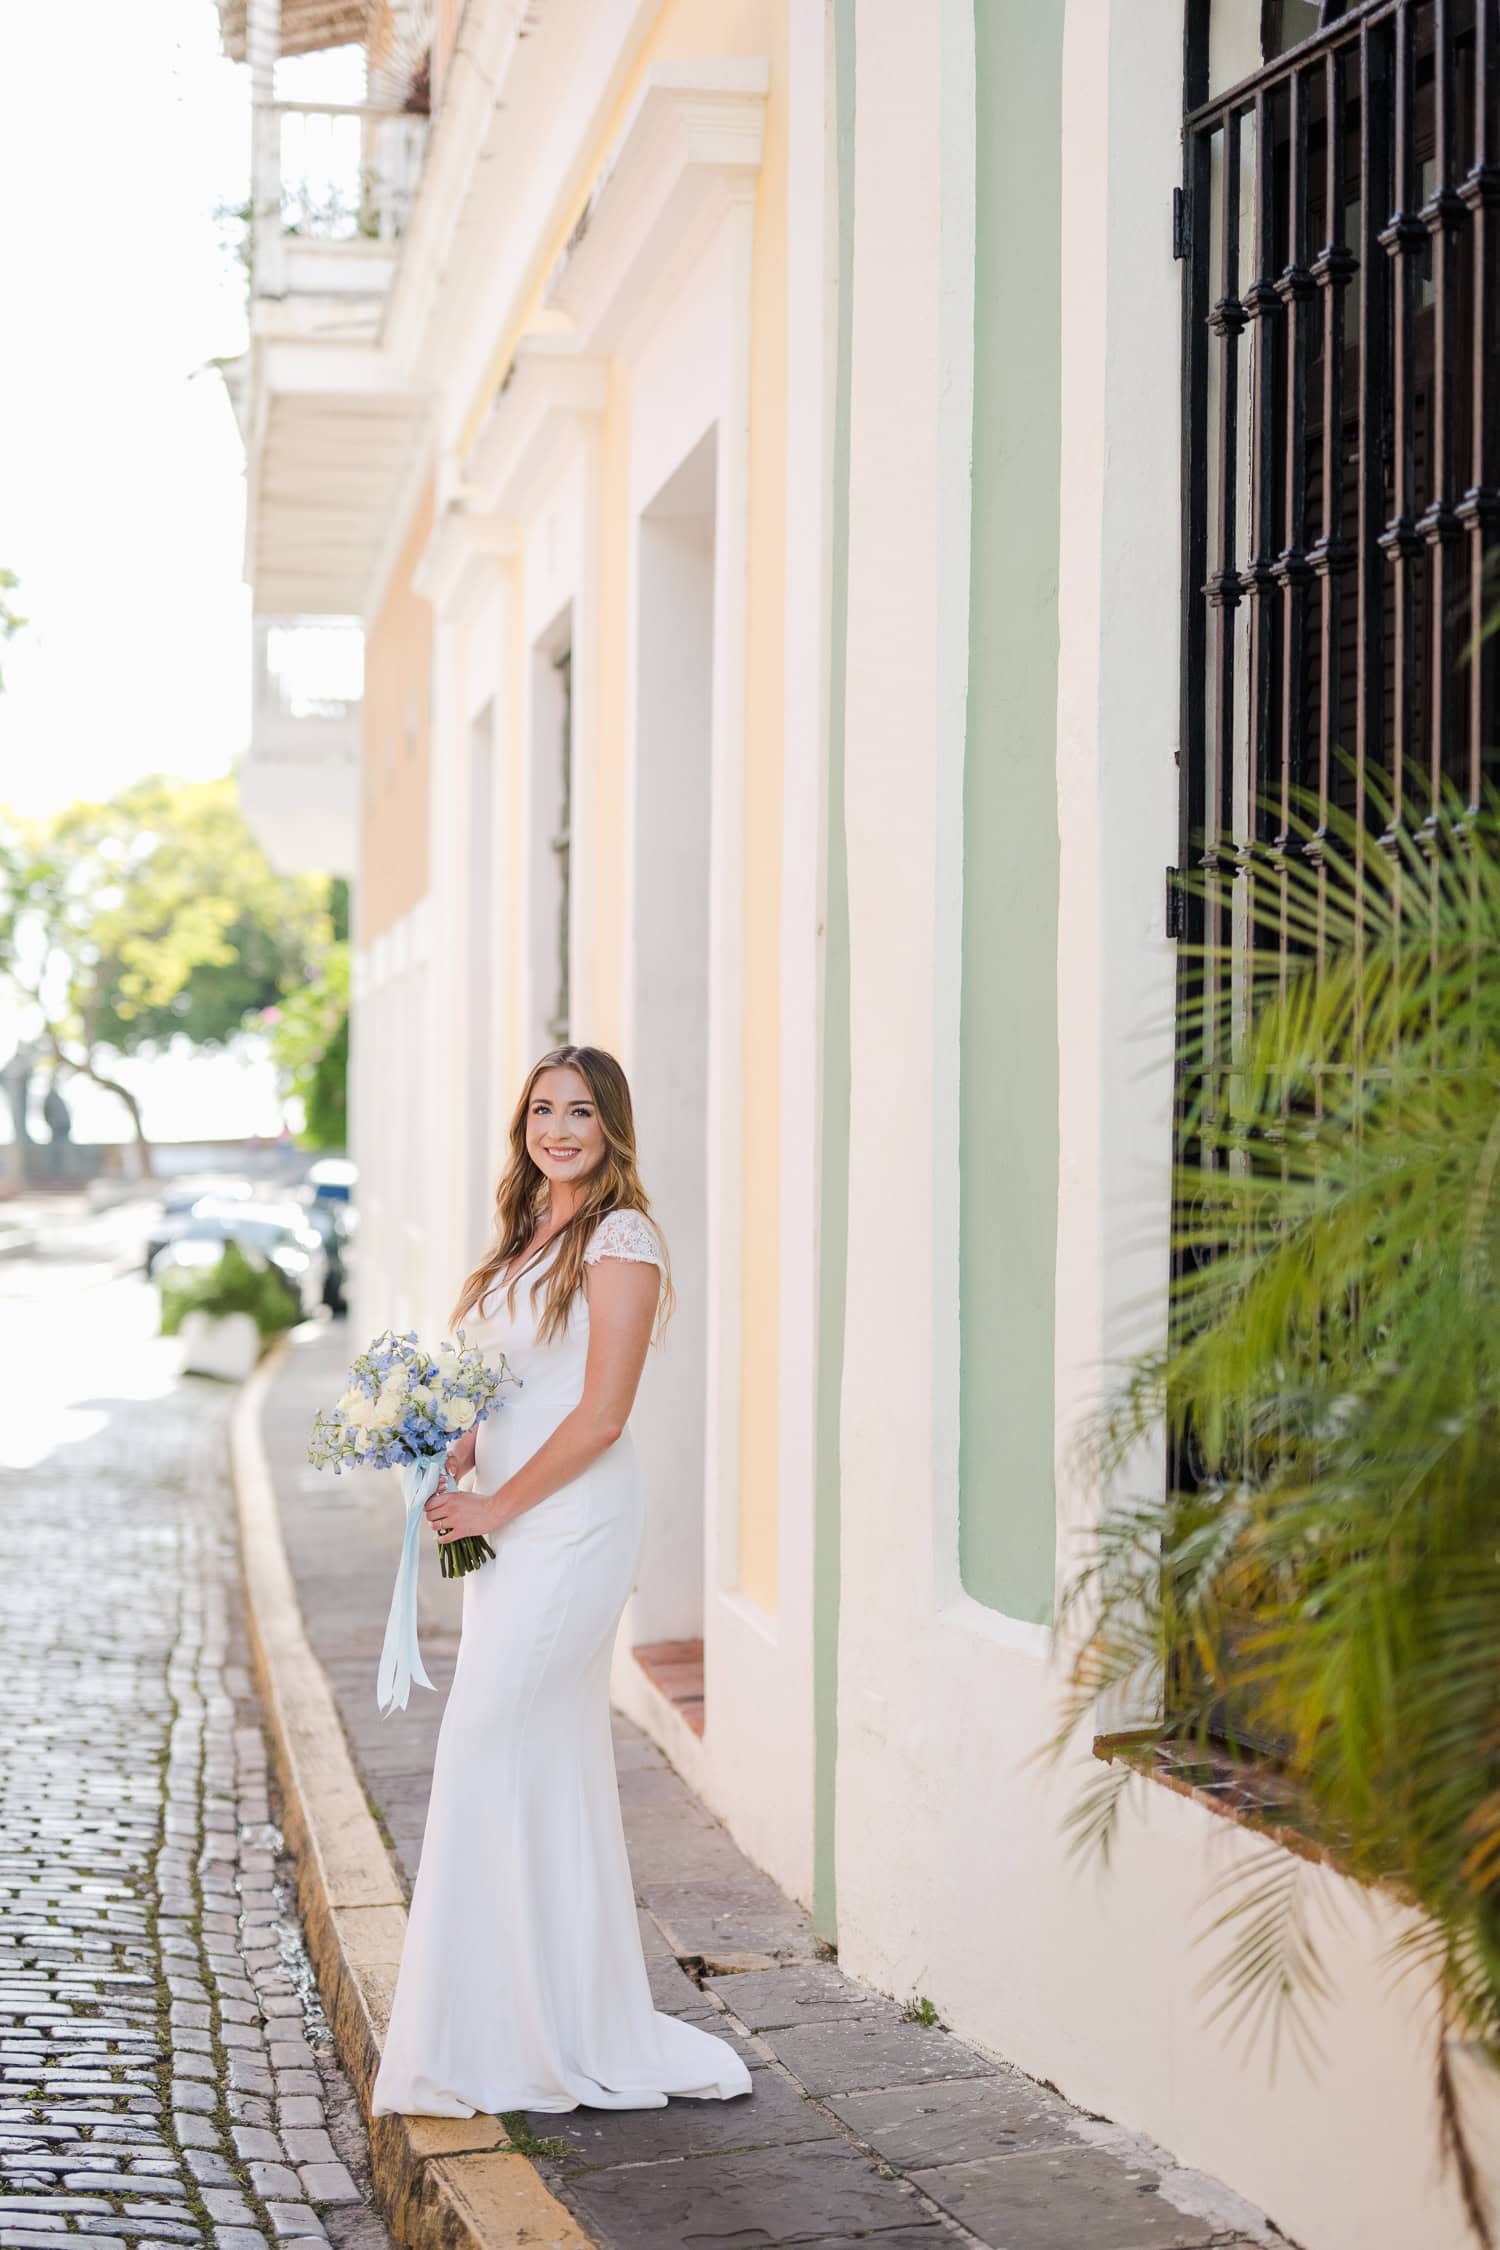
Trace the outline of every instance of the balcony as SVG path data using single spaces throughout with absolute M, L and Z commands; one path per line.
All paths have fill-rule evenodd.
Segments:
M 246 572 L 257 612 L 274 618 L 360 616 L 367 607 L 384 529 L 424 435 L 427 407 L 383 345 L 384 313 L 427 146 L 425 14 L 402 0 L 377 14 L 365 0 L 220 0 L 225 51 L 249 65 L 251 102 L 250 178 L 246 206 L 250 341 L 246 354 L 224 371 L 247 448 Z M 378 26 L 381 51 L 358 44 Z M 333 91 L 359 98 L 286 98 Z M 321 50 L 343 49 L 324 67 Z
M 274 866 L 283 873 L 312 871 L 349 876 L 355 865 L 362 698 L 363 632 L 356 618 L 260 615 L 254 623 L 251 741 L 239 769 L 239 796 L 248 823 Z
M 380 309 L 394 271 L 397 249 L 421 169 L 428 128 L 427 117 L 370 103 L 321 103 L 272 99 L 259 110 L 254 185 L 250 209 L 253 326 L 263 333 L 302 333 L 310 323 L 298 315 L 296 300 L 335 299 L 338 305 L 311 313 L 312 325 L 355 311 L 349 300 L 363 301 L 373 335 L 377 332 Z M 338 321 L 340 334 L 353 333 L 348 318 Z
M 374 107 L 277 101 L 257 115 L 257 155 L 251 204 L 251 340 L 247 356 L 231 371 L 247 449 L 247 575 L 259 610 L 278 615 L 362 614 L 384 526 L 422 436 L 427 402 L 404 386 L 381 347 L 382 314 L 425 145 L 426 119 Z

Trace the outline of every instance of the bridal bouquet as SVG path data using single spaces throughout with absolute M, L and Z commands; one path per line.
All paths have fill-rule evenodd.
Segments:
M 416 1635 L 416 1550 L 426 1502 L 444 1481 L 446 1449 L 496 1407 L 503 1382 L 514 1381 L 503 1358 L 496 1370 L 477 1349 L 465 1348 L 462 1331 L 434 1355 L 420 1345 L 414 1332 L 399 1337 L 388 1330 L 352 1362 L 345 1390 L 332 1408 L 315 1416 L 307 1457 L 314 1467 L 398 1468 L 402 1471 L 407 1513 L 406 1531 L 376 1691 L 383 1711 L 395 1701 L 405 1708 L 410 1680 L 432 1686 L 421 1664 Z M 493 1549 L 482 1535 L 445 1542 L 440 1549 L 443 1576 L 460 1577 L 493 1559 Z

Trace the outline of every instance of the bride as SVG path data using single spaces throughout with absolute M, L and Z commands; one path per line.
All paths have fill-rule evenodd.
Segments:
M 463 1636 L 437 1749 L 424 1841 L 385 2049 L 373 2091 L 373 2114 L 440 2115 L 662 2106 L 670 2095 L 724 2099 L 751 2091 L 749 2070 L 725 2039 L 654 2008 L 645 1969 L 614 1768 L 607 1692 L 613 1639 L 642 1551 L 643 1491 L 627 1423 L 648 1347 L 672 1308 L 669 1262 L 638 1177 L 629 1086 L 615 1058 L 593 1047 L 559 1046 L 534 1065 L 511 1123 L 509 1161 L 497 1191 L 494 1246 L 464 1283 L 450 1322 L 489 1355 L 503 1353 L 522 1386 L 448 1454 L 451 1476 L 474 1474 L 476 1490 L 442 1489 L 426 1506 L 439 1540 L 486 1534 L 496 1558 L 463 1579 Z

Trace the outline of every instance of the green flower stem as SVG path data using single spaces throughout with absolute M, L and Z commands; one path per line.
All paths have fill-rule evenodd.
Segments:
M 458 1578 L 480 1568 L 486 1562 L 494 1559 L 494 1551 L 485 1537 L 475 1535 L 440 1544 L 441 1571 L 444 1578 Z

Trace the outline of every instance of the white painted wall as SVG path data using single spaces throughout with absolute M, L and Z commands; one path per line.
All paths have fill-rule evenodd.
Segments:
M 490 1239 L 495 1189 L 508 1157 L 507 1130 L 518 1090 L 507 1042 L 516 960 L 509 906 L 508 864 L 511 832 L 519 817 L 516 746 L 510 738 L 510 715 L 515 699 L 517 609 L 514 565 L 508 561 L 484 571 L 463 619 L 461 646 L 462 711 L 472 745 L 475 729 L 483 724 L 488 731 L 491 778 L 487 817 L 468 817 L 469 882 L 483 891 L 467 901 L 472 927 L 483 932 L 489 955 L 487 1014 L 481 1039 L 472 1004 L 469 1017 L 480 1046 L 470 1064 L 471 1096 L 466 1119 L 469 1204 L 452 1247 L 454 1282 L 476 1262 Z
M 455 1084 L 461 1086 L 465 1125 L 462 1222 L 472 1230 L 477 1262 L 501 1167 L 494 1141 L 491 1095 L 492 1061 L 501 1006 L 495 943 L 495 873 L 492 842 L 498 819 L 499 716 L 493 695 L 468 717 L 465 751 L 466 818 L 463 824 L 464 877 L 464 1028 Z
M 627 331 L 631 397 L 630 502 L 638 539 L 655 501 L 710 431 L 714 431 L 712 685 L 710 712 L 707 972 L 708 1042 L 699 1069 L 706 1154 L 706 1223 L 699 1304 L 686 1304 L 659 1370 L 649 1371 L 638 1412 L 648 1477 L 654 1380 L 665 1375 L 690 1321 L 700 1321 L 703 1364 L 703 1603 L 707 1728 L 701 1742 L 647 1684 L 627 1652 L 689 1609 L 654 1608 L 646 1575 L 623 1625 L 612 1683 L 615 1699 L 659 1741 L 753 1857 L 799 1898 L 810 1899 L 812 1876 L 812 1291 L 810 1228 L 800 1236 L 789 1294 L 802 1316 L 782 1340 L 792 1359 L 788 1392 L 797 1474 L 781 1494 L 781 1601 L 773 1619 L 738 1589 L 740 1294 L 743 914 L 742 827 L 751 204 L 734 200 L 712 240 L 669 298 L 653 299 L 650 323 Z M 650 752 L 641 735 L 642 586 L 638 551 L 629 594 L 627 724 L 629 853 L 628 948 L 637 961 L 643 913 L 641 819 L 653 815 L 643 788 Z M 801 743 L 813 745 L 813 763 L 790 787 L 786 820 L 820 818 L 822 696 L 820 620 L 814 612 L 790 674 Z M 815 840 L 800 842 L 797 943 L 784 971 L 794 996 L 786 1036 L 809 1044 L 818 990 Z M 824 399 L 816 386 L 825 317 L 821 245 L 795 269 L 799 304 L 813 327 L 797 348 L 814 389 L 801 404 L 815 426 L 802 432 L 802 465 L 816 459 L 823 442 Z M 821 19 L 814 39 L 803 25 L 791 61 L 798 80 L 803 173 L 819 177 L 824 159 Z M 789 547 L 796 540 L 795 583 L 815 596 L 823 575 L 823 495 L 789 487 Z M 661 1042 L 663 1026 L 645 1027 L 651 993 L 637 976 L 627 1002 L 626 1068 Z M 807 1215 L 816 1137 L 810 1127 L 812 1089 L 806 1085 L 788 1170 Z M 662 1190 L 647 1149 L 647 1185 Z
M 571 769 L 575 731 L 571 695 L 559 667 L 572 661 L 575 619 L 570 605 L 562 609 L 529 645 L 527 659 L 526 777 L 524 807 L 527 970 L 524 999 L 526 1050 L 533 1058 L 577 1034 L 572 989 L 571 908 L 574 875 L 587 873 L 576 865 L 573 855 Z M 559 844 L 566 820 L 568 837 L 566 870 Z
M 628 333 L 630 571 L 627 595 L 626 767 L 626 978 L 623 1055 L 637 1098 L 644 1177 L 667 1229 L 679 1286 L 679 1312 L 644 1380 L 636 1417 L 648 1490 L 648 1549 L 621 1631 L 612 1683 L 614 1695 L 706 1792 L 731 1755 L 726 1711 L 713 1702 L 705 1742 L 646 1683 L 628 1650 L 659 1638 L 703 1637 L 709 1701 L 721 1666 L 719 1590 L 735 1548 L 738 1503 L 739 1163 L 740 822 L 744 718 L 746 387 L 748 369 L 750 204 L 736 207 L 676 290 Z M 677 901 L 701 958 L 664 987 Z M 673 681 L 672 609 L 685 616 L 693 681 Z
M 367 947 L 357 949 L 353 959 L 351 1026 L 350 1144 L 359 1167 L 360 1224 L 351 1297 L 351 1327 L 359 1349 L 382 1328 L 426 1327 L 432 1319 L 430 1154 L 433 1128 L 433 1092 L 424 1075 L 410 1067 L 431 1017 L 430 919 L 426 900 Z
M 778 1582 L 775 1620 L 734 1593 L 720 1597 L 755 1655 L 734 1698 L 734 1746 L 743 1758 L 753 1757 L 757 1721 L 751 1698 L 775 1679 L 775 1768 L 756 1758 L 754 1790 L 736 1790 L 735 1824 L 758 1858 L 809 1908 L 813 1897 L 813 1619 L 817 1433 L 820 1131 L 826 900 L 833 384 L 838 295 L 831 11 L 792 4 L 787 16 L 787 379 L 785 484 L 783 760 L 780 1035 L 780 1276 L 778 1386 L 779 1452 Z
M 705 1212 L 699 1287 L 690 1257 L 678 1266 L 689 1287 L 676 1335 L 695 1333 L 702 1360 L 701 1527 L 711 1735 L 701 1743 L 644 1681 L 627 1650 L 656 1630 L 647 1604 L 625 1620 L 615 1690 L 732 1820 L 745 1847 L 801 1897 L 810 1895 L 812 1856 L 811 1613 L 815 1178 L 823 744 L 826 680 L 827 161 L 824 9 L 794 4 L 789 13 L 793 167 L 811 216 L 792 241 L 788 486 L 786 887 L 784 893 L 784 1270 L 780 1367 L 783 1494 L 777 1615 L 769 1617 L 738 1591 L 743 895 L 741 856 L 751 241 L 765 69 L 742 57 L 670 63 L 648 89 L 649 130 L 634 113 L 631 163 L 605 158 L 590 239 L 616 228 L 615 323 L 607 338 L 572 332 L 581 353 L 614 352 L 630 371 L 630 526 L 709 430 L 715 431 L 707 1044 L 702 1071 Z M 584 152 L 618 97 L 659 12 L 655 0 L 560 0 L 527 28 L 519 10 L 484 0 L 460 49 L 388 307 L 382 352 L 429 404 L 440 453 L 438 504 L 482 505 L 515 520 L 518 556 L 477 603 L 468 588 L 438 619 L 433 745 L 432 1013 L 425 1023 L 431 1129 L 419 1172 L 397 1172 L 373 1113 L 364 1144 L 373 1203 L 404 1206 L 410 1241 L 425 1244 L 425 1304 L 437 1318 L 475 1253 L 473 1202 L 532 1046 L 525 996 L 534 982 L 527 901 L 513 899 L 511 840 L 528 815 L 532 651 L 570 605 L 574 648 L 574 865 L 580 876 L 612 842 L 593 835 L 599 491 L 597 425 L 540 441 L 507 493 L 471 485 L 473 401 L 583 180 Z M 464 1053 L 475 1006 L 456 967 L 480 926 L 471 724 L 494 699 L 492 991 L 501 1017 L 485 1115 Z M 591 1036 L 596 973 L 613 980 L 620 964 L 599 960 L 587 880 L 574 883 L 572 970 L 575 1033 Z M 402 1016 L 371 1001 L 358 1042 L 369 1050 Z M 395 1269 L 383 1252 L 369 1266 L 370 1290 L 390 1294 Z M 644 1423 L 669 1360 L 648 1369 L 640 1411 Z M 626 685 L 627 731 L 638 684 Z
M 672 1323 L 632 1420 L 651 1495 L 643 1559 L 632 1612 L 632 1635 L 639 1643 L 702 1637 L 707 1368 L 702 1308 L 706 1299 L 708 1225 L 706 1066 L 709 1043 L 711 799 L 713 732 L 716 443 L 710 430 L 640 515 L 637 530 L 635 815 L 633 825 L 632 1073 L 641 1162 L 670 1249 L 683 1318 Z
M 1126 1828 L 1107 1876 L 1071 1858 L 1059 1822 L 1092 1764 L 1085 1753 L 1060 1775 L 1031 1762 L 1052 1724 L 1055 1689 L 1045 1634 L 990 1613 L 958 1592 L 956 1544 L 957 992 L 967 487 L 966 239 L 972 240 L 972 6 L 941 0 L 918 22 L 904 0 L 862 0 L 859 8 L 847 732 L 853 1095 L 843 1457 L 837 1872 L 841 1962 L 894 1994 L 927 1993 L 954 2028 L 1237 2189 L 1311 2250 L 1458 2250 L 1466 2238 L 1451 2182 L 1437 2176 L 1431 2030 L 1409 1988 L 1395 1992 L 1386 1954 L 1400 1917 L 1323 1869 L 1305 1878 L 1338 2003 L 1321 2022 L 1324 2058 L 1313 2073 L 1284 2053 L 1277 2076 L 1209 2023 L 1200 1993 L 1215 1881 L 1258 1850 L 1239 1829 L 1158 1788 Z M 1177 282 L 1165 219 L 1178 165 L 1180 19 L 1120 0 L 1068 0 L 1064 70 L 1064 382 L 1058 760 L 1062 877 L 1059 959 L 1061 1177 L 1057 1277 L 1058 1449 L 1063 1554 L 1091 1504 L 1074 1475 L 1068 1440 L 1135 1301 L 1163 1277 L 1164 1247 L 1140 1244 L 1142 1210 L 1166 1209 L 1167 1075 L 1142 1072 L 1141 1027 L 1166 1020 L 1172 970 L 1160 929 L 1161 870 L 1173 856 L 1178 658 Z M 893 1254 L 892 1206 L 908 1215 Z

